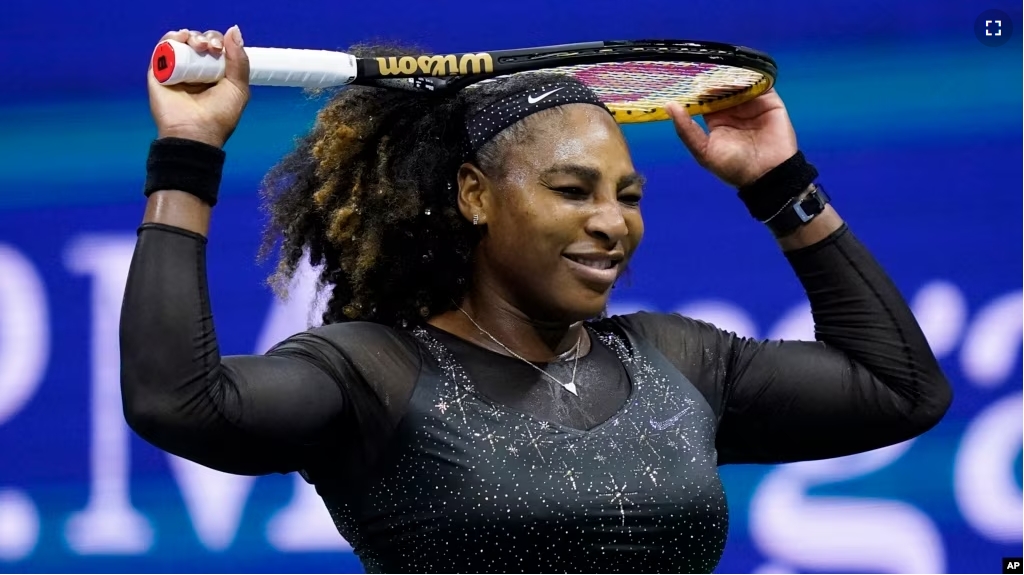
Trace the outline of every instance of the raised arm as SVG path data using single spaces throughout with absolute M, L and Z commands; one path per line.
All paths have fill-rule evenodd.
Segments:
M 182 32 L 165 35 L 206 50 L 215 38 L 227 50 L 229 77 L 198 95 L 157 85 L 150 70 L 150 97 L 162 144 L 181 148 L 150 156 L 157 163 L 188 163 L 182 166 L 151 165 L 147 208 L 130 269 L 121 316 L 120 337 L 122 394 L 126 421 L 138 434 L 161 449 L 218 470 L 240 474 L 298 471 L 309 453 L 339 423 L 345 403 L 338 382 L 355 375 L 343 373 L 344 364 L 319 361 L 296 339 L 263 356 L 222 358 L 217 342 L 206 281 L 206 238 L 213 199 L 196 197 L 216 190 L 223 153 L 220 149 L 240 115 L 248 96 L 243 54 L 232 30 L 226 38 L 211 32 L 206 41 Z M 161 181 L 180 183 L 188 192 L 161 187 Z
M 778 342 L 749 340 L 720 333 L 717 338 L 724 351 L 726 369 L 721 375 L 721 420 L 718 439 L 720 462 L 784 462 L 843 456 L 897 443 L 925 433 L 942 419 L 952 400 L 952 390 L 906 302 L 888 276 L 862 244 L 844 227 L 822 242 L 786 254 L 805 289 L 811 305 L 817 342 Z
M 332 373 L 297 341 L 290 340 L 265 356 L 220 356 L 206 283 L 205 239 L 186 230 L 150 223 L 142 226 L 130 269 L 121 316 L 121 388 L 126 422 L 143 438 L 165 451 L 225 472 L 252 475 L 300 470 L 310 454 L 341 422 L 345 403 L 339 382 L 357 374 Z
M 885 272 L 845 225 L 821 242 L 785 254 L 807 292 L 814 318 L 816 341 L 774 341 L 743 338 L 700 321 L 675 315 L 637 314 L 628 317 L 634 328 L 652 341 L 702 393 L 720 419 L 717 440 L 719 463 L 779 463 L 837 457 L 891 445 L 921 435 L 939 422 L 951 403 L 952 391 L 908 306 Z
M 700 164 L 737 189 L 752 216 L 770 226 L 808 295 L 815 324 L 816 342 L 760 341 L 740 338 L 699 322 L 676 317 L 653 334 L 661 347 L 704 393 L 720 416 L 718 437 L 719 463 L 753 462 L 772 463 L 836 457 L 890 445 L 919 435 L 938 423 L 951 403 L 952 391 L 908 305 L 883 269 L 849 230 L 829 204 L 808 222 L 802 218 L 821 207 L 822 202 L 803 202 L 808 196 L 824 198 L 812 184 L 818 173 L 798 152 L 795 133 L 779 95 L 771 91 L 754 100 L 705 117 L 709 134 L 680 109 L 670 110 L 679 136 Z

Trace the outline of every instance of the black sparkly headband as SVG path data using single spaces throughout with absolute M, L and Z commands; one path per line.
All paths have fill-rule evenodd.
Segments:
M 489 105 L 466 121 L 469 151 L 473 153 L 499 133 L 527 116 L 553 107 L 576 103 L 585 103 L 599 106 L 607 110 L 596 94 L 589 88 L 576 82 L 561 82 L 557 81 L 509 95 Z

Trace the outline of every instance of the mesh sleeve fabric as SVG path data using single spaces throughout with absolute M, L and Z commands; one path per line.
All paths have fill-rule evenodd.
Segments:
M 641 313 L 628 316 L 627 321 L 648 338 L 696 385 L 720 417 L 717 442 L 720 463 L 778 463 L 838 457 L 891 445 L 922 434 L 939 422 L 951 403 L 952 391 L 908 305 L 884 270 L 845 225 L 823 242 L 785 254 L 810 300 L 817 341 L 771 341 L 742 338 L 708 324 L 677 315 Z
M 386 419 L 387 409 L 366 378 L 408 386 L 416 365 L 407 349 L 398 344 L 396 336 L 353 326 L 330 326 L 295 335 L 262 356 L 220 356 L 206 280 L 206 238 L 169 226 L 148 224 L 140 228 L 123 301 L 120 330 L 122 396 L 126 421 L 141 437 L 165 451 L 224 472 L 249 475 L 303 471 L 328 448 L 344 458 L 346 449 L 355 449 L 377 417 Z M 337 341 L 352 343 L 347 354 Z M 402 394 L 384 390 L 385 397 Z

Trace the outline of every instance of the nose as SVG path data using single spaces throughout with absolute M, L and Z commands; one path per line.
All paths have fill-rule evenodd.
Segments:
M 586 228 L 588 234 L 599 239 L 611 248 L 617 245 L 628 233 L 628 226 L 618 199 L 613 197 L 609 199 L 604 198 L 596 199 L 593 205 L 594 209 L 587 221 Z

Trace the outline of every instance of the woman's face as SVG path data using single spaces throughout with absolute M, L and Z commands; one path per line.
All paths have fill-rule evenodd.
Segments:
M 522 311 L 538 319 L 574 321 L 594 317 L 605 309 L 613 286 L 640 242 L 644 229 L 639 205 L 644 181 L 635 170 L 621 129 L 607 112 L 590 104 L 572 104 L 527 117 L 527 134 L 507 150 L 501 174 L 488 175 L 481 198 L 487 228 L 477 252 L 477 279 Z

